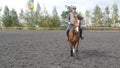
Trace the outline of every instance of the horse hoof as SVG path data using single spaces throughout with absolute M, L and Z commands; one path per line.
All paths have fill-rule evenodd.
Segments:
M 73 57 L 73 55 L 70 56 Z

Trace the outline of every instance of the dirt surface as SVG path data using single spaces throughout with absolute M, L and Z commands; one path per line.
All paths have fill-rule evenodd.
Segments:
M 7 30 L 3 31 L 0 31 L 0 68 L 120 68 L 120 32 L 94 32 L 86 31 L 82 34 L 85 38 L 85 39 L 80 41 L 79 50 L 78 55 L 79 53 L 79 58 L 77 62 L 74 58 L 75 57 L 70 57 L 70 51 L 66 37 L 65 31 L 40 31 L 18 30 L 10 31 L 12 30 Z

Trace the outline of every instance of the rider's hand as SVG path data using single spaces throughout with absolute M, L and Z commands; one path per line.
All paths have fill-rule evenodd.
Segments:
M 67 23 L 70 24 L 70 22 Z

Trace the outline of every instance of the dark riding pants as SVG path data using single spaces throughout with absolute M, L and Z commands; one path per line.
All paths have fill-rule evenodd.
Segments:
M 69 24 L 67 25 L 67 29 L 66 32 L 68 38 L 68 34 L 73 25 L 74 24 Z

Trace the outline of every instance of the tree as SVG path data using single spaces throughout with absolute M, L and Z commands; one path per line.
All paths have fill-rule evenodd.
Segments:
M 109 7 L 107 6 L 105 9 L 104 16 L 104 21 L 105 19 L 104 24 L 104 25 L 108 27 L 109 26 L 110 27 L 111 26 L 111 22 L 110 15 Z
M 50 26 L 52 23 L 52 19 L 50 15 L 49 15 L 47 10 L 45 6 L 44 5 L 43 15 L 42 16 L 42 20 L 41 27 L 50 27 Z
M 42 15 L 41 8 L 39 3 L 37 3 L 36 12 L 35 10 L 34 19 L 35 25 L 36 25 L 40 26 L 42 22 Z
M 17 26 L 19 24 L 17 12 L 16 13 L 15 9 L 13 9 L 10 11 L 11 21 L 13 26 Z
M 2 8 L 0 8 L 0 13 L 2 10 Z M 0 15 L 1 17 L 1 12 Z
M 55 6 L 54 6 L 52 14 L 53 15 L 52 18 L 52 22 L 51 26 L 55 27 L 59 27 L 60 26 L 60 22 L 58 14 Z
M 68 9 L 66 11 L 62 11 L 62 14 L 61 15 L 63 19 L 66 19 L 71 11 L 71 6 L 69 6 L 65 5 L 65 7 Z
M 118 6 L 115 2 L 112 7 L 112 22 L 115 27 L 116 25 L 115 24 L 119 22 L 118 20 L 119 16 L 118 11 L 119 11 Z
M 7 27 L 13 26 L 12 25 L 12 23 L 10 13 L 8 6 L 5 6 L 4 13 L 2 17 L 3 24 Z
M 25 22 L 25 18 L 23 9 L 21 9 L 19 15 L 19 19 L 21 23 Z
M 94 26 L 101 26 L 102 24 L 102 16 L 103 18 L 101 9 L 97 4 L 96 6 L 93 13 L 93 18 Z
M 42 19 L 41 27 L 50 27 L 52 23 L 52 20 L 49 14 L 48 16 L 44 16 L 43 21 Z
M 19 20 L 27 24 L 27 26 L 34 27 L 36 23 L 36 18 L 34 9 L 29 8 L 29 3 L 28 1 L 26 10 L 25 12 L 22 8 L 20 14 L 19 15 L 21 16 L 19 18 L 21 19 Z
M 89 18 L 90 17 L 90 13 L 89 10 L 86 10 L 85 15 L 86 18 Z
M 0 23 L 1 21 L 1 12 L 0 14 Z M 2 9 L 0 7 L 0 13 Z
M 29 8 L 29 3 L 28 1 L 26 10 L 25 12 L 22 8 L 20 14 L 19 13 L 20 16 L 20 21 L 21 21 L 27 24 L 27 26 L 34 27 L 35 26 L 34 17 L 35 11 L 34 10 Z
M 88 11 L 87 9 L 85 12 L 85 25 L 90 24 L 91 24 L 90 17 L 91 19 L 90 13 L 89 9 Z
M 2 10 L 0 7 L 0 12 Z
M 19 17 L 21 22 L 23 22 L 27 24 L 27 26 L 33 26 L 32 19 L 31 15 L 32 17 L 31 12 L 28 8 L 28 10 L 26 10 L 26 12 L 22 10 L 24 9 L 21 9 L 21 11 L 19 15 L 21 16 Z
M 27 23 L 27 25 L 31 27 L 35 27 L 36 25 L 42 27 L 49 27 L 52 22 L 52 18 L 48 13 L 48 12 L 44 6 L 43 12 L 42 10 L 41 12 L 41 8 L 39 3 L 38 2 L 35 10 L 31 10 L 27 7 L 26 11 L 21 10 L 20 14 L 20 18 L 21 20 L 22 21 L 26 23 Z

